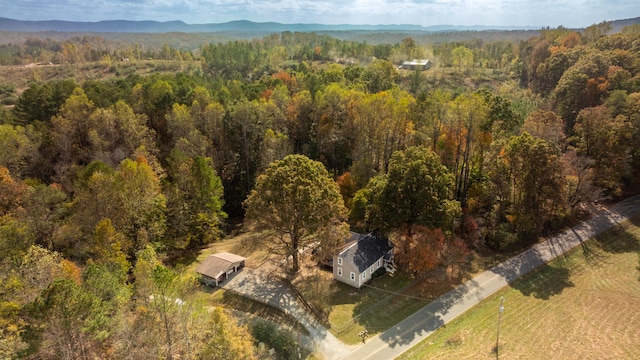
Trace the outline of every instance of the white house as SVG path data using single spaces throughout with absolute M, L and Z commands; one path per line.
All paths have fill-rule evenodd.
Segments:
M 393 246 L 386 237 L 372 233 L 366 234 L 360 234 L 351 232 L 350 240 L 340 252 L 333 257 L 333 276 L 337 280 L 357 288 L 359 288 L 371 279 L 374 272 L 382 267 L 393 272 Z

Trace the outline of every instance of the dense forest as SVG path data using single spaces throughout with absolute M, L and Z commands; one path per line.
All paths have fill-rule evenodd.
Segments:
M 463 262 L 470 252 L 483 247 L 498 252 L 523 247 L 585 215 L 585 205 L 597 200 L 619 198 L 637 189 L 640 169 L 640 28 L 632 25 L 613 35 L 609 23 L 599 23 L 580 32 L 563 28 L 541 30 L 540 35 L 523 40 L 441 42 L 425 46 L 408 37 L 399 42 L 374 44 L 309 33 L 280 33 L 258 39 L 210 43 L 194 51 L 165 46 L 156 50 L 142 50 L 135 44 L 115 48 L 105 39 L 85 36 L 66 40 L 30 39 L 21 44 L 0 45 L 0 65 L 49 63 L 53 66 L 78 66 L 90 63 L 114 76 L 78 81 L 73 77 L 32 82 L 24 90 L 6 82 L 0 88 L 0 209 L 0 358 L 186 358 L 253 359 L 257 351 L 247 327 L 238 325 L 227 313 L 188 300 L 198 286 L 195 274 L 184 274 L 175 256 L 197 250 L 224 237 L 230 225 L 243 222 L 246 201 L 258 178 L 273 162 L 295 153 L 320 162 L 338 185 L 346 209 L 344 218 L 355 231 L 381 230 L 397 244 L 400 269 L 417 277 L 427 269 Z M 171 66 L 143 76 L 134 71 L 143 60 L 189 63 L 188 71 L 172 71 Z M 433 69 L 400 70 L 400 62 L 418 58 L 433 58 Z

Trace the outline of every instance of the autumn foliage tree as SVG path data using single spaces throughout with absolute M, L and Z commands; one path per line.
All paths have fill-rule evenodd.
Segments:
M 302 155 L 288 155 L 284 159 L 274 162 L 257 178 L 256 185 L 245 202 L 247 218 L 259 228 L 273 231 L 274 235 L 267 246 L 270 252 L 292 258 L 292 272 L 297 272 L 299 268 L 299 250 L 313 241 L 320 241 L 320 246 L 336 239 L 321 238 L 315 239 L 315 235 L 333 227 L 344 229 L 334 234 L 334 237 L 344 239 L 348 237 L 347 229 L 343 222 L 346 217 L 346 210 L 338 186 L 329 176 L 323 165 Z
M 607 54 L 597 50 L 591 50 L 581 56 L 578 61 L 564 72 L 559 80 L 555 89 L 556 101 L 556 107 L 560 115 L 565 119 L 568 130 L 570 130 L 579 111 L 584 108 L 597 106 L 601 104 L 603 94 L 607 89 L 609 85 L 606 76 L 608 70 L 611 64 L 611 58 Z
M 522 131 L 527 132 L 533 136 L 543 139 L 553 144 L 560 145 L 565 140 L 564 125 L 562 119 L 557 114 L 552 111 L 536 110 L 526 118 L 522 127 Z
M 74 224 L 80 231 L 79 233 L 69 226 L 66 231 L 73 233 L 68 239 L 61 239 L 59 245 L 77 256 L 81 256 L 87 249 L 83 249 L 87 244 L 79 239 L 90 236 L 99 222 L 106 218 L 110 219 L 116 231 L 121 232 L 125 237 L 126 241 L 121 244 L 124 252 L 130 254 L 150 242 L 156 242 L 160 240 L 165 230 L 165 220 L 166 198 L 161 192 L 159 179 L 143 157 L 136 160 L 125 159 L 115 171 L 106 166 L 92 172 L 87 170 L 87 180 L 86 185 L 79 188 L 78 193 L 73 205 L 75 211 L 73 216 Z M 81 243 L 68 243 L 69 239 L 75 239 Z
M 222 209 L 224 203 L 223 194 L 224 190 L 220 179 L 215 172 L 209 159 L 197 156 L 194 158 L 186 159 L 177 164 L 177 173 L 173 175 L 175 180 L 172 184 L 168 184 L 165 189 L 167 196 L 167 233 L 174 240 L 168 244 L 170 249 L 178 249 L 191 248 L 210 243 L 220 238 L 223 220 L 228 216 Z
M 574 127 L 576 146 L 578 153 L 594 161 L 595 180 L 597 184 L 607 189 L 617 189 L 622 183 L 623 178 L 630 175 L 631 155 L 633 147 L 631 140 L 634 130 L 634 126 L 625 115 L 619 115 L 613 118 L 606 107 L 600 106 L 582 109 L 578 116 Z
M 45 357 L 55 357 L 61 359 L 92 359 L 100 350 L 100 341 L 107 327 L 109 318 L 105 304 L 91 291 L 69 279 L 57 279 L 45 290 L 31 306 L 30 312 L 44 325 L 41 342 L 38 346 L 39 355 Z
M 375 41 L 355 41 L 307 32 L 271 34 L 261 39 L 230 41 L 202 46 L 196 54 L 161 45 L 156 50 L 141 44 L 122 45 L 96 37 L 82 36 L 59 41 L 30 38 L 22 44 L 0 45 L 0 64 L 13 65 L 52 61 L 62 66 L 19 68 L 30 76 L 9 76 L 0 88 L 0 124 L 0 358 L 188 358 L 253 359 L 251 336 L 222 311 L 202 307 L 182 285 L 195 283 L 190 275 L 163 265 L 162 259 L 179 263 L 178 251 L 194 249 L 224 237 L 224 216 L 271 231 L 270 251 L 292 258 L 296 270 L 300 250 L 319 241 L 318 257 L 328 254 L 347 237 L 343 202 L 349 206 L 353 231 L 381 230 L 396 242 L 399 264 L 414 276 L 445 268 L 451 276 L 458 277 L 471 248 L 489 245 L 499 251 L 518 243 L 523 246 L 566 225 L 595 198 L 623 196 L 637 188 L 640 168 L 640 33 L 636 24 L 610 36 L 610 23 L 599 23 L 580 32 L 562 27 L 542 29 L 535 38 L 526 32 L 421 35 L 388 43 L 377 35 L 358 35 Z M 436 58 L 432 70 L 398 71 L 398 62 L 430 53 Z M 95 70 L 110 72 L 108 77 L 87 75 Z
M 356 193 L 353 201 L 352 214 L 363 218 L 351 218 L 352 221 L 364 221 L 369 227 L 388 231 L 400 228 L 404 224 L 411 224 L 422 225 L 432 228 L 451 229 L 455 218 L 459 213 L 460 209 L 459 203 L 452 199 L 453 185 L 453 175 L 441 164 L 437 155 L 432 151 L 424 147 L 410 147 L 403 151 L 396 151 L 391 158 L 387 173 L 372 178 L 367 186 Z M 355 214 L 354 209 L 361 209 L 359 213 Z
M 445 247 L 445 235 L 441 229 L 431 229 L 422 225 L 404 225 L 398 232 L 395 242 L 396 248 L 395 259 L 400 267 L 407 273 L 415 277 L 425 276 L 427 272 L 436 268 L 441 262 L 442 252 Z
M 519 136 L 512 136 L 507 143 L 496 144 L 498 152 L 491 156 L 491 169 L 489 175 L 492 181 L 493 193 L 501 199 L 498 212 L 498 217 L 504 217 L 522 239 L 534 237 L 540 235 L 546 224 L 562 216 L 562 212 L 564 208 L 565 180 L 562 171 L 559 149 L 556 145 L 549 143 L 542 139 L 533 137 L 526 132 Z M 497 246 L 504 247 L 506 243 Z

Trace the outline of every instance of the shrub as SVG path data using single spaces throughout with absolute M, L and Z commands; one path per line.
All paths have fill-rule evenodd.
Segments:
M 259 321 L 252 326 L 252 334 L 257 341 L 262 342 L 273 348 L 280 359 L 292 360 L 296 358 L 297 350 L 297 343 L 292 332 L 287 330 L 278 329 L 274 324 L 263 321 Z
M 371 278 L 374 279 L 384 276 L 386 273 L 386 269 L 383 267 L 382 267 L 378 269 L 372 274 Z
M 518 238 L 516 233 L 512 229 L 510 224 L 506 223 L 503 223 L 498 226 L 498 228 L 491 232 L 487 239 L 487 243 L 494 248 L 501 250 L 505 250 L 517 242 Z
M 457 334 L 454 334 L 445 341 L 445 346 L 458 346 L 462 344 L 463 343 L 463 339 L 461 334 L 459 333 L 455 333 Z

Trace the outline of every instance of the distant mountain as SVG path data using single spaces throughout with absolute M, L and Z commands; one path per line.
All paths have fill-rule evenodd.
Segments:
M 273 22 L 255 22 L 244 20 L 206 24 L 187 24 L 181 21 L 171 21 L 167 22 L 114 20 L 95 22 L 80 22 L 52 20 L 48 21 L 26 21 L 4 18 L 0 17 L 0 31 L 27 32 L 39 32 L 48 31 L 71 32 L 122 33 L 165 33 L 174 32 L 197 33 L 228 32 L 269 33 L 277 33 L 285 31 L 304 32 L 351 31 L 408 32 L 437 32 L 460 31 L 484 31 L 539 30 L 541 27 L 527 26 L 486 26 L 482 25 L 470 26 L 444 25 L 424 26 L 407 24 L 387 25 L 351 25 L 347 24 L 337 25 L 313 24 L 285 24 Z M 636 18 L 612 21 L 614 31 L 619 31 L 625 26 L 640 23 L 640 17 Z
M 0 17 L 0 31 L 7 31 L 33 32 L 46 31 L 77 32 L 134 32 L 149 33 L 172 32 L 189 32 L 189 25 L 181 21 L 160 22 L 152 21 L 132 21 L 120 20 L 93 22 L 78 22 L 51 20 L 49 21 L 26 21 L 3 18 Z
M 612 24 L 613 32 L 619 32 L 626 26 L 628 26 L 636 24 L 640 24 L 640 17 L 636 17 L 636 18 L 625 19 L 612 21 Z
M 350 25 L 346 24 L 338 25 L 312 24 L 285 24 L 273 22 L 255 22 L 243 20 L 223 23 L 201 24 L 187 24 L 181 21 L 160 22 L 154 21 L 137 21 L 117 20 L 94 22 L 78 22 L 53 20 L 47 21 L 26 21 L 4 18 L 0 17 L 0 31 L 33 32 L 51 31 L 70 32 L 97 32 L 101 33 L 112 32 L 138 33 L 199 32 L 281 32 L 285 31 L 304 32 L 331 31 L 352 31 L 356 30 L 373 31 L 419 31 L 430 32 L 463 31 L 504 30 L 535 30 L 540 28 L 528 26 L 464 26 L 442 25 L 424 27 L 419 25 L 404 24 L 392 25 Z

